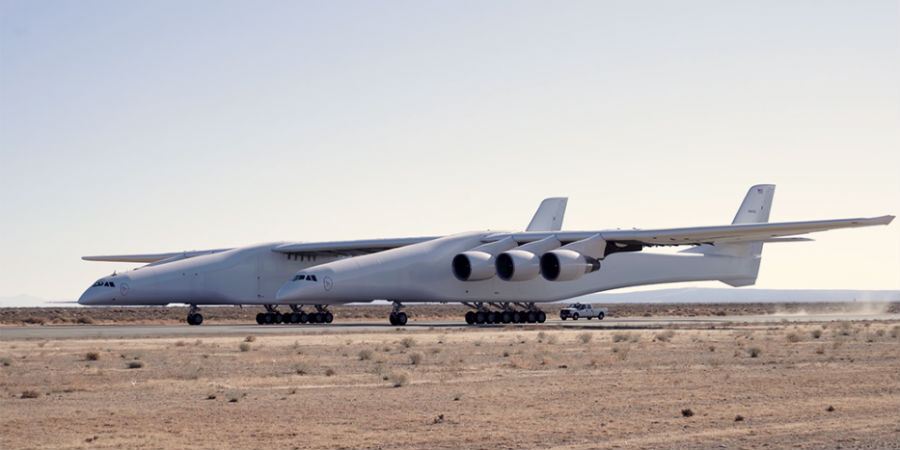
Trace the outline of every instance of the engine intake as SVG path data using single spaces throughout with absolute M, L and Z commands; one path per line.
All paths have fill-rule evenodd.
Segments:
M 601 265 L 598 259 L 582 254 L 573 250 L 563 249 L 557 249 L 544 254 L 540 260 L 540 270 L 543 277 L 549 281 L 569 281 L 581 278 L 584 275 L 599 270 Z
M 453 272 L 457 279 L 464 281 L 475 281 L 488 279 L 494 276 L 495 272 L 495 267 L 493 263 L 493 255 L 480 251 L 468 251 L 456 255 L 452 261 Z
M 496 262 L 496 271 L 498 276 L 505 281 L 522 281 L 536 278 L 540 272 L 540 265 L 539 258 L 534 253 L 523 250 L 511 250 L 498 255 Z

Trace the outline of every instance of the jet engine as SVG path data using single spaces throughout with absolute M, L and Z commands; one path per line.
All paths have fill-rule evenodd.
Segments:
M 600 269 L 600 261 L 596 258 L 591 257 L 572 250 L 564 249 L 557 249 L 544 254 L 540 260 L 540 268 L 542 276 L 549 281 L 569 281 L 578 279 L 585 274 L 596 271 Z
M 499 241 L 485 244 L 468 251 L 457 254 L 452 261 L 452 267 L 454 275 L 461 281 L 474 281 L 483 280 L 491 278 L 495 275 L 495 255 L 500 252 L 513 248 L 518 244 L 511 238 L 506 238 Z
M 496 259 L 496 273 L 502 280 L 509 281 L 520 281 L 529 280 L 537 277 L 540 272 L 540 258 L 536 255 L 560 247 L 560 241 L 552 236 L 541 240 L 529 243 L 499 254 Z
M 578 279 L 584 275 L 600 269 L 600 260 L 605 256 L 607 244 L 601 235 L 597 234 L 586 239 L 574 242 L 543 254 L 540 260 L 541 273 L 547 281 L 569 281 Z

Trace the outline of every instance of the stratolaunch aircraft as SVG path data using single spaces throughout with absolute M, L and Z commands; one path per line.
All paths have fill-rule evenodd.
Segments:
M 735 287 L 755 284 L 764 243 L 810 241 L 792 236 L 831 229 L 890 224 L 894 216 L 795 222 L 768 223 L 775 185 L 757 185 L 749 189 L 731 225 L 645 230 L 560 231 L 567 201 L 564 197 L 545 199 L 524 232 L 472 232 L 436 237 L 310 243 L 278 243 L 239 248 L 163 254 L 83 257 L 87 260 L 149 262 L 147 266 L 100 279 L 82 295 L 79 303 L 89 305 L 157 305 L 186 302 L 192 306 L 187 322 L 195 325 L 203 322 L 196 305 L 226 304 L 263 305 L 267 312 L 256 315 L 258 323 L 332 322 L 329 305 L 385 299 L 393 302 L 390 324 L 406 325 L 404 302 L 460 302 L 474 309 L 464 317 L 469 324 L 545 322 L 547 315 L 535 305 L 600 291 L 630 286 L 683 281 L 718 280 Z M 656 246 L 689 246 L 677 254 L 645 251 Z M 289 305 L 292 313 L 280 314 L 277 305 Z M 307 314 L 301 307 L 313 305 L 317 311 Z

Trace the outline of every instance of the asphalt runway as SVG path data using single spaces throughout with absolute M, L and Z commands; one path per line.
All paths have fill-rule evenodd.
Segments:
M 337 318 L 333 324 L 297 325 L 217 324 L 213 320 L 200 326 L 180 325 L 146 325 L 138 324 L 104 325 L 38 326 L 0 326 L 0 341 L 21 339 L 124 338 L 243 335 L 251 333 L 257 335 L 276 334 L 321 333 L 332 334 L 389 331 L 401 329 L 384 321 L 342 322 Z M 585 329 L 656 329 L 671 326 L 694 328 L 722 327 L 761 324 L 777 324 L 797 322 L 874 321 L 900 321 L 900 314 L 873 313 L 869 314 L 785 314 L 730 316 L 662 317 L 639 317 L 607 318 L 601 321 L 593 320 L 563 321 L 559 319 L 550 319 L 544 324 L 468 326 L 461 320 L 427 321 L 411 321 L 403 328 L 412 331 L 433 328 L 460 329 L 474 329 L 512 327 L 533 328 L 559 327 Z

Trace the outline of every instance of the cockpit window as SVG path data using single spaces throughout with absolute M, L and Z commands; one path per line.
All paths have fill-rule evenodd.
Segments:
M 99 280 L 93 284 L 93 287 L 115 287 L 115 286 L 114 282 L 103 280 Z
M 291 280 L 294 281 L 317 281 L 317 277 L 315 275 L 307 274 L 301 274 L 303 273 L 295 275 L 295 277 Z

